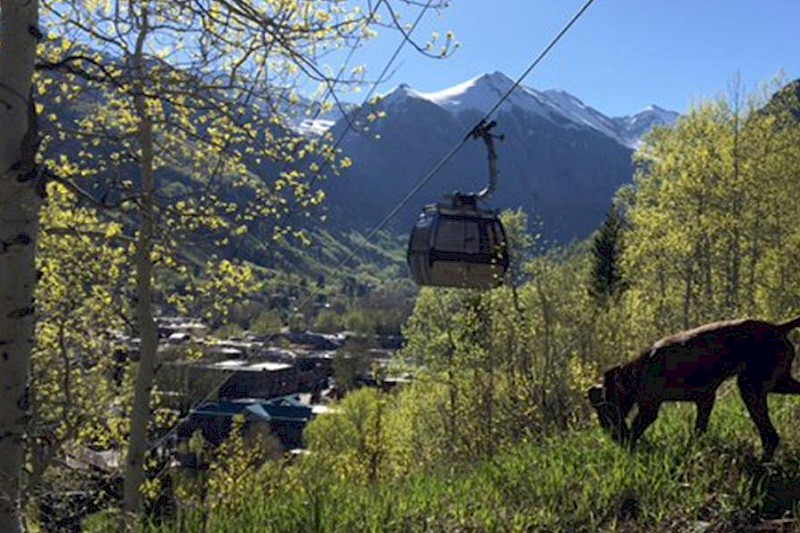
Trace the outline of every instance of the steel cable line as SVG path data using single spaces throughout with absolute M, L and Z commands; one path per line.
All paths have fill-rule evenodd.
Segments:
M 488 121 L 492 114 L 497 111 L 502 104 L 522 82 L 556 45 L 591 5 L 595 0 L 588 0 L 571 18 L 562 28 L 550 42 L 517 79 L 501 98 L 497 102 L 484 116 L 481 122 Z
M 429 0 L 422 8 L 412 24 L 403 34 L 403 38 L 392 54 L 380 73 L 372 84 L 370 89 L 358 108 L 358 114 L 370 100 L 377 89 L 378 85 L 385 81 L 387 74 L 402 50 L 409 41 L 411 36 L 421 21 L 424 16 L 433 4 L 434 0 Z M 331 153 L 334 154 L 351 130 L 352 132 L 358 116 L 354 116 L 346 121 L 345 128 L 331 146 Z M 323 171 L 329 167 L 331 163 L 331 159 L 326 159 L 309 182 L 309 188 L 317 183 L 321 178 Z M 245 237 L 256 243 L 263 249 L 263 245 L 255 237 L 248 233 Z M 371 17 L 374 15 L 380 5 L 384 0 L 379 0 L 374 7 Z M 287 221 L 291 220 L 296 213 L 296 211 L 288 215 Z M 288 163 L 281 172 L 281 174 L 288 170 Z M 348 57 L 348 61 L 352 54 L 355 48 L 351 48 L 351 53 Z M 317 115 L 318 116 L 322 106 L 318 106 Z
M 555 46 L 595 0 L 588 0 L 575 14 L 517 79 L 512 86 L 495 104 L 474 127 L 421 178 L 395 207 L 384 217 L 380 223 L 367 234 L 336 267 L 335 271 L 340 271 L 375 235 L 385 227 L 388 223 L 424 185 L 428 183 L 441 169 L 463 146 L 470 138 L 475 130 L 484 125 L 489 118 Z M 149 450 L 151 451 L 167 440 L 187 417 L 183 417 L 177 425 L 161 438 L 156 440 Z M 197 405 L 208 401 L 231 377 L 226 377 L 201 400 Z M 408 39 L 403 39 L 381 74 L 386 73 Z M 424 6 L 408 34 L 410 35 L 416 27 L 424 14 L 430 7 L 434 0 L 429 0 Z M 305 299 L 298 304 L 297 309 L 305 307 L 318 293 L 320 287 L 316 287 Z M 344 139 L 344 133 L 339 139 Z
M 587 0 L 583 5 L 568 21 L 549 43 L 534 59 L 512 85 L 484 115 L 477 124 L 464 135 L 461 140 L 434 165 L 429 172 L 419 179 L 405 196 L 401 200 L 381 221 L 378 225 L 373 228 L 361 242 L 356 244 L 349 254 L 337 264 L 335 271 L 340 271 L 377 233 L 383 229 L 394 216 L 408 203 L 411 198 L 435 176 L 447 162 L 449 162 L 477 130 L 485 125 L 489 119 L 518 87 L 522 82 L 541 62 L 592 4 L 595 0 Z M 309 301 L 318 294 L 319 287 L 316 287 L 297 307 L 298 309 L 307 305 Z
M 449 151 L 420 179 L 416 183 L 404 197 L 360 243 L 356 243 L 355 247 L 337 266 L 335 270 L 339 271 L 403 208 L 414 195 L 438 173 L 445 164 L 451 160 L 478 128 L 482 127 L 491 116 L 505 101 L 530 73 L 534 70 L 570 29 L 590 7 L 594 0 L 588 0 L 585 4 L 581 7 L 515 81 L 512 85 L 473 128 L 469 130 L 455 146 Z M 165 442 L 174 435 L 178 428 L 191 414 L 191 408 L 188 414 L 180 419 L 166 434 L 156 440 L 148 448 L 147 453 L 151 452 Z M 196 406 L 209 401 L 230 378 L 229 376 L 219 382 Z M 386 73 L 408 39 L 404 38 L 391 57 L 378 80 Z M 434 0 L 428 0 L 415 21 L 410 34 L 430 7 Z M 318 292 L 318 286 L 296 308 L 304 307 Z M 333 146 L 337 148 L 351 128 L 349 124 L 345 131 Z M 368 96 L 369 99 L 377 86 L 377 82 Z

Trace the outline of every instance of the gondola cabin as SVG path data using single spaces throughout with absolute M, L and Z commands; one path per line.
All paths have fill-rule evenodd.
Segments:
M 455 195 L 446 197 L 438 203 L 425 206 L 412 231 L 409 242 L 407 259 L 414 281 L 422 286 L 488 289 L 501 285 L 509 264 L 506 236 L 502 224 L 494 211 L 478 207 L 477 195 Z

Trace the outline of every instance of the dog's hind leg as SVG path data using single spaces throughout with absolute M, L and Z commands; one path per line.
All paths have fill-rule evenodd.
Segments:
M 762 441 L 763 454 L 762 459 L 767 462 L 772 458 L 779 443 L 779 436 L 770 419 L 766 397 L 766 392 L 761 385 L 740 376 L 738 383 L 742 398 L 747 408 L 750 415 L 757 427 Z
M 793 361 L 795 358 L 795 349 L 791 342 L 785 339 L 783 343 L 776 347 L 773 353 L 765 355 L 767 359 L 772 359 L 772 364 L 765 367 L 771 369 L 769 378 L 764 381 L 767 391 L 783 394 L 800 394 L 800 382 L 794 379 L 791 374 Z
M 697 408 L 697 416 L 695 430 L 699 433 L 703 433 L 707 430 L 709 419 L 715 403 L 715 394 L 713 393 L 695 401 Z
M 796 394 L 800 395 L 800 383 L 791 376 L 785 375 L 771 387 L 770 386 L 769 392 L 783 394 Z

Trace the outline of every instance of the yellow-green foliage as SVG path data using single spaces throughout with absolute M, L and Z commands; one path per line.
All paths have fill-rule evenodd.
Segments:
M 326 450 L 319 455 L 321 462 L 320 469 L 329 470 L 337 477 L 356 483 L 365 483 L 376 480 L 384 474 L 384 461 L 393 436 L 386 429 L 386 411 L 389 398 L 372 389 L 361 389 L 348 395 L 336 406 L 335 413 L 318 418 L 305 434 L 309 447 L 314 450 Z
M 333 145 L 332 134 L 307 139 L 288 126 L 307 110 L 298 108 L 297 85 L 310 76 L 319 86 L 317 96 L 330 90 L 344 90 L 353 78 L 350 74 L 331 75 L 317 57 L 373 35 L 368 27 L 377 21 L 356 5 L 308 0 L 293 2 L 265 0 L 239 10 L 219 1 L 185 5 L 169 1 L 136 2 L 115 6 L 108 2 L 90 3 L 72 0 L 44 0 L 41 13 L 50 32 L 38 51 L 50 69 L 44 70 L 37 83 L 44 136 L 43 152 L 60 177 L 80 182 L 87 179 L 102 180 L 111 202 L 129 210 L 137 207 L 137 169 L 144 157 L 140 127 L 146 119 L 153 127 L 153 170 L 171 178 L 160 183 L 158 194 L 160 235 L 170 252 L 191 233 L 202 232 L 204 241 L 226 246 L 231 239 L 268 240 L 290 234 L 303 235 L 303 228 L 282 223 L 289 213 L 306 212 L 324 201 L 320 180 L 351 164 Z M 65 106 L 75 106 L 80 113 L 63 113 Z M 143 109 L 137 108 L 136 96 L 144 97 Z M 258 227 L 256 239 L 249 232 Z M 143 61 L 147 68 L 133 67 Z M 328 101 L 323 110 L 334 107 Z
M 70 441 L 71 447 L 77 442 L 102 448 L 118 444 L 125 429 L 119 417 L 113 416 L 126 402 L 125 388 L 115 382 L 115 376 L 125 381 L 126 364 L 115 361 L 114 333 L 124 332 L 127 326 L 121 318 L 128 309 L 129 279 L 129 257 L 124 241 L 119 241 L 119 225 L 113 222 L 103 222 L 92 209 L 74 207 L 74 196 L 58 185 L 50 185 L 49 200 L 43 211 L 40 250 L 37 261 L 41 276 L 36 295 L 38 316 L 32 378 L 34 395 L 32 427 L 35 440 L 43 445 L 30 449 L 34 472 L 47 466 L 61 454 L 60 446 Z
M 240 416 L 236 416 L 233 422 L 230 435 L 213 453 L 208 474 L 209 507 L 213 510 L 219 507 L 223 508 L 228 512 L 234 512 L 247 504 L 247 494 L 252 490 L 257 490 L 256 476 L 259 468 L 263 462 L 276 448 L 269 435 L 252 428 L 245 432 L 245 420 Z
M 782 319 L 800 311 L 796 298 L 800 287 L 794 252 L 800 226 L 800 212 L 792 201 L 800 191 L 800 129 L 783 117 L 791 111 L 774 107 L 770 115 L 758 111 L 766 102 L 753 99 L 743 111 L 741 102 L 720 101 L 701 105 L 679 120 L 674 129 L 656 131 L 647 139 L 637 158 L 640 167 L 635 179 L 636 192 L 627 214 L 633 229 L 627 237 L 626 268 L 632 287 L 629 305 L 650 315 L 644 320 L 660 330 L 722 318 L 745 315 Z
M 129 421 L 125 414 L 129 408 L 133 365 L 127 357 L 127 348 L 119 339 L 132 334 L 129 321 L 132 289 L 129 241 L 122 235 L 119 223 L 103 219 L 95 209 L 78 205 L 74 194 L 57 183 L 48 187 L 48 201 L 42 213 L 42 227 L 37 265 L 41 275 L 36 294 L 38 318 L 32 364 L 33 409 L 30 426 L 32 437 L 29 449 L 31 484 L 39 483 L 49 467 L 60 462 L 66 452 L 79 453 L 82 446 L 98 450 L 122 450 L 129 430 Z M 162 408 L 157 390 L 152 407 L 155 427 L 171 427 L 175 422 L 175 413 Z
M 372 483 L 356 482 L 313 453 L 292 463 L 266 463 L 253 478 L 231 485 L 248 505 L 230 509 L 223 507 L 187 514 L 179 524 L 164 524 L 158 531 L 271 532 L 317 531 L 562 531 L 566 532 L 623 531 L 729 531 L 774 529 L 793 524 L 780 517 L 795 512 L 800 498 L 800 469 L 796 458 L 800 436 L 795 423 L 798 402 L 791 398 L 776 398 L 771 404 L 776 424 L 787 441 L 773 464 L 759 465 L 754 456 L 758 435 L 736 394 L 721 397 L 707 434 L 699 439 L 692 436 L 693 409 L 682 405 L 667 406 L 636 454 L 632 454 L 616 445 L 597 427 L 548 436 L 535 443 L 520 443 L 489 458 L 455 466 L 444 457 L 426 471 L 400 477 L 387 475 Z M 104 531 L 100 525 L 88 531 Z

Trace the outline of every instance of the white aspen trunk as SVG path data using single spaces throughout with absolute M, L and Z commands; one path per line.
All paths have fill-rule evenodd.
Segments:
M 539 374 L 541 382 L 540 383 L 541 387 L 540 392 L 541 396 L 540 403 L 541 407 L 545 408 L 548 404 L 549 399 L 545 383 L 552 377 L 551 372 L 552 340 L 552 320 L 551 305 L 546 295 L 542 286 L 541 280 L 537 280 L 536 287 L 539 296 L 539 300 L 542 311 L 543 322 L 544 358 L 542 370 Z
M 147 450 L 147 430 L 150 419 L 150 403 L 155 371 L 158 341 L 152 306 L 153 250 L 155 208 L 154 203 L 155 180 L 154 169 L 154 139 L 152 119 L 148 115 L 142 81 L 133 100 L 139 120 L 138 139 L 140 147 L 141 194 L 140 199 L 140 226 L 136 243 L 136 320 L 141 341 L 139 362 L 135 381 L 131 419 L 131 427 L 124 484 L 123 508 L 126 514 L 138 514 L 141 506 L 140 489 L 145 476 L 145 457 Z M 140 81 L 144 75 L 142 55 L 143 46 L 148 32 L 148 13 L 144 7 L 141 19 L 141 26 L 134 57 L 134 68 Z
M 665 320 L 666 282 L 666 274 L 664 271 L 663 263 L 658 263 L 657 271 L 659 288 L 658 311 L 655 322 L 656 329 L 659 333 L 663 333 L 670 320 Z M 663 257 L 658 258 L 663 260 Z
M 488 385 L 485 390 L 486 398 L 487 422 L 486 426 L 488 439 L 487 438 L 488 454 L 491 458 L 496 454 L 495 438 L 495 430 L 494 426 L 495 416 L 494 393 L 495 379 L 495 373 L 493 357 L 490 356 L 488 372 Z
M 693 269 L 691 263 L 691 259 L 687 259 L 685 267 L 685 276 L 684 281 L 685 285 L 684 290 L 682 319 L 683 323 L 683 329 L 688 329 L 690 324 L 691 324 L 690 315 L 692 299 L 693 281 Z
M 36 281 L 35 254 L 39 228 L 39 213 L 44 193 L 43 181 L 37 171 L 34 160 L 37 144 L 35 117 L 30 97 L 38 33 L 38 2 L 34 0 L 0 0 L 0 531 L 13 533 L 23 531 L 22 517 L 20 508 L 22 467 L 24 455 L 26 421 L 28 416 L 30 365 L 34 328 L 34 292 Z
M 728 312 L 739 312 L 740 303 L 742 251 L 741 236 L 741 231 L 737 222 L 733 230 L 732 241 L 730 247 L 730 263 L 727 302 Z M 733 127 L 734 131 L 733 146 L 733 198 L 731 208 L 733 213 L 742 213 L 743 206 L 741 189 L 742 185 L 740 179 L 740 135 L 739 112 L 739 101 L 738 92 L 734 107 Z

